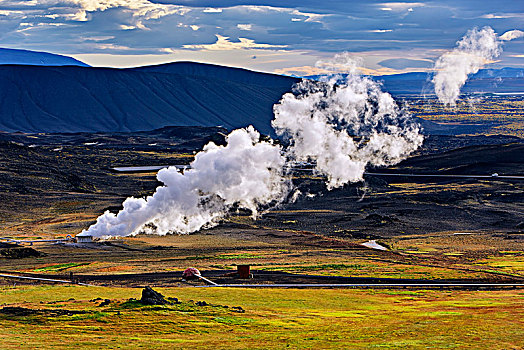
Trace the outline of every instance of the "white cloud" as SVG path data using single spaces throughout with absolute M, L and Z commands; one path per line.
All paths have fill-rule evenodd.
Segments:
M 484 14 L 486 15 L 482 15 L 481 18 L 490 19 L 501 19 L 506 18 L 508 17 L 498 15 L 490 14 Z
M 391 32 L 394 30 L 388 29 L 379 29 L 375 30 L 370 30 L 367 32 L 378 33 L 382 33 Z
M 92 37 L 87 37 L 81 38 L 85 41 L 104 41 L 116 38 L 113 36 L 94 36 Z
M 322 23 L 323 18 L 328 17 L 330 16 L 326 14 L 322 14 L 312 13 L 302 12 L 298 10 L 294 10 L 290 13 L 295 16 L 302 16 L 306 17 L 305 22 L 313 22 Z M 284 9 L 285 12 L 288 9 Z
M 105 11 L 109 9 L 118 8 L 128 11 L 137 22 L 145 20 L 158 19 L 173 14 L 185 15 L 191 9 L 183 6 L 153 3 L 147 0 L 37 0 L 27 1 L 5 0 L 1 4 L 7 8 L 17 8 L 20 10 L 1 10 L 0 14 L 11 16 L 15 14 L 23 13 L 25 18 L 34 18 L 45 17 L 55 19 L 61 18 L 65 20 L 72 21 L 85 22 L 89 20 L 89 13 Z M 50 10 L 55 13 L 49 14 Z
M 241 30 L 250 31 L 252 28 L 252 24 L 237 24 L 237 28 Z
M 524 32 L 519 30 L 510 30 L 512 31 L 508 31 L 502 34 L 499 38 L 504 41 L 508 41 L 524 37 Z
M 132 50 L 131 48 L 123 45 L 118 45 L 110 43 L 96 43 L 93 47 L 97 49 L 106 50 L 110 49 L 111 50 L 128 51 Z
M 480 18 L 491 19 L 500 19 L 519 18 L 524 18 L 524 13 L 496 13 L 498 14 L 491 13 L 490 13 L 480 16 Z
M 387 3 L 383 3 L 378 5 L 383 7 L 379 8 L 382 10 L 389 11 L 409 11 L 409 12 L 413 11 L 413 8 L 426 6 L 424 5 L 426 4 L 419 2 L 412 2 L 414 3 L 406 2 L 389 2 Z
M 6 16 L 21 15 L 25 13 L 22 11 L 18 11 L 4 10 L 0 10 L 0 16 Z
M 287 45 L 276 45 L 257 43 L 253 40 L 245 38 L 239 38 L 239 42 L 230 42 L 229 37 L 225 37 L 220 35 L 216 35 L 217 39 L 216 43 L 210 44 L 184 45 L 183 44 L 183 48 L 188 49 L 197 49 L 213 51 L 240 49 L 281 49 L 287 47 Z
M 222 13 L 223 10 L 219 8 L 207 8 L 202 11 L 205 13 Z

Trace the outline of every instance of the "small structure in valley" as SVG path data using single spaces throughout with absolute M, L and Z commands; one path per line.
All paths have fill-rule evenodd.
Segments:
M 79 243 L 92 243 L 93 241 L 93 236 L 89 235 L 85 235 L 81 236 L 82 235 L 77 235 L 76 238 L 76 242 Z

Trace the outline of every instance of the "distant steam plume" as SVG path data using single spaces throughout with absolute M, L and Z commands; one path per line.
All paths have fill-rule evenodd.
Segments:
M 331 61 L 320 63 L 322 68 L 345 73 L 344 75 L 334 74 L 319 82 L 304 80 L 294 88 L 294 93 L 285 94 L 279 104 L 274 106 L 275 117 L 272 124 L 278 134 L 289 137 L 291 145 L 287 151 L 290 158 L 297 161 L 315 161 L 317 173 L 327 176 L 327 185 L 329 189 L 353 182 L 362 180 L 366 165 L 382 166 L 395 164 L 402 160 L 422 144 L 423 138 L 420 134 L 420 128 L 406 111 L 400 110 L 390 94 L 381 91 L 379 85 L 369 78 L 358 75 L 355 62 L 345 53 L 337 56 Z
M 318 173 L 326 176 L 329 189 L 362 179 L 366 165 L 388 165 L 398 163 L 422 144 L 422 137 L 418 125 L 412 121 L 408 113 L 399 109 L 390 95 L 381 91 L 378 85 L 368 78 L 359 76 L 356 72 L 356 64 L 345 54 L 336 56 L 333 61 L 322 62 L 323 67 L 338 71 L 345 66 L 348 73 L 345 77 L 334 75 L 317 82 L 304 80 L 294 87 L 294 93 L 285 94 L 279 104 L 274 106 L 275 117 L 273 125 L 278 134 L 287 136 L 291 145 L 285 150 L 270 142 L 260 141 L 260 134 L 252 128 L 234 130 L 227 137 L 227 145 L 221 147 L 209 142 L 196 156 L 189 169 L 182 172 L 173 167 L 161 170 L 156 177 L 165 185 L 159 187 L 153 195 L 146 198 L 129 198 L 124 201 L 122 210 L 117 214 L 107 212 L 98 218 L 96 223 L 80 234 L 100 237 L 133 235 L 140 232 L 162 234 L 171 232 L 188 233 L 216 225 L 233 207 L 249 209 L 256 216 L 261 207 L 277 204 L 287 198 L 292 185 L 285 171 L 292 161 L 314 161 Z
M 468 31 L 464 37 L 457 43 L 457 47 L 441 56 L 435 64 L 434 68 L 436 72 L 432 82 L 435 84 L 435 92 L 439 100 L 443 103 L 449 105 L 454 105 L 460 94 L 460 89 L 465 83 L 469 75 L 477 73 L 484 65 L 490 62 L 494 58 L 499 56 L 502 50 L 501 46 L 501 42 L 492 28 L 487 26 L 481 29 L 474 28 Z

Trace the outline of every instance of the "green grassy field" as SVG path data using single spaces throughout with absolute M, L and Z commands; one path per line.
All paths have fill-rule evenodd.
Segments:
M 440 291 L 325 289 L 258 289 L 158 288 L 166 297 L 178 297 L 182 303 L 170 306 L 142 306 L 134 302 L 128 302 L 129 298 L 140 298 L 140 289 L 126 288 L 63 286 L 30 286 L 4 287 L 0 291 L 0 303 L 5 307 L 16 306 L 31 309 L 27 315 L 0 314 L 1 349 L 40 348 L 127 348 L 152 349 L 199 348 L 222 349 L 266 349 L 270 348 L 317 349 L 339 348 L 344 349 L 419 349 L 522 349 L 524 345 L 524 292 L 520 290 L 496 291 Z M 100 301 L 89 301 L 97 297 L 111 299 L 110 305 L 99 307 Z M 205 301 L 210 305 L 197 307 L 195 301 Z

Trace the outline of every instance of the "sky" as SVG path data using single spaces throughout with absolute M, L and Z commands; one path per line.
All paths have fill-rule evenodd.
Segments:
M 243 0 L 0 0 L 0 47 L 43 51 L 72 56 L 93 66 L 128 67 L 179 61 L 197 61 L 290 75 L 307 75 L 321 73 L 314 63 L 345 51 L 357 60 L 363 73 L 377 75 L 429 70 L 440 55 L 453 47 L 468 30 L 474 27 L 490 26 L 499 34 L 516 29 L 524 31 L 524 0 L 451 0 L 408 2 L 395 2 L 368 0 Z M 524 38 L 505 42 L 503 54 L 489 67 L 524 67 Z

